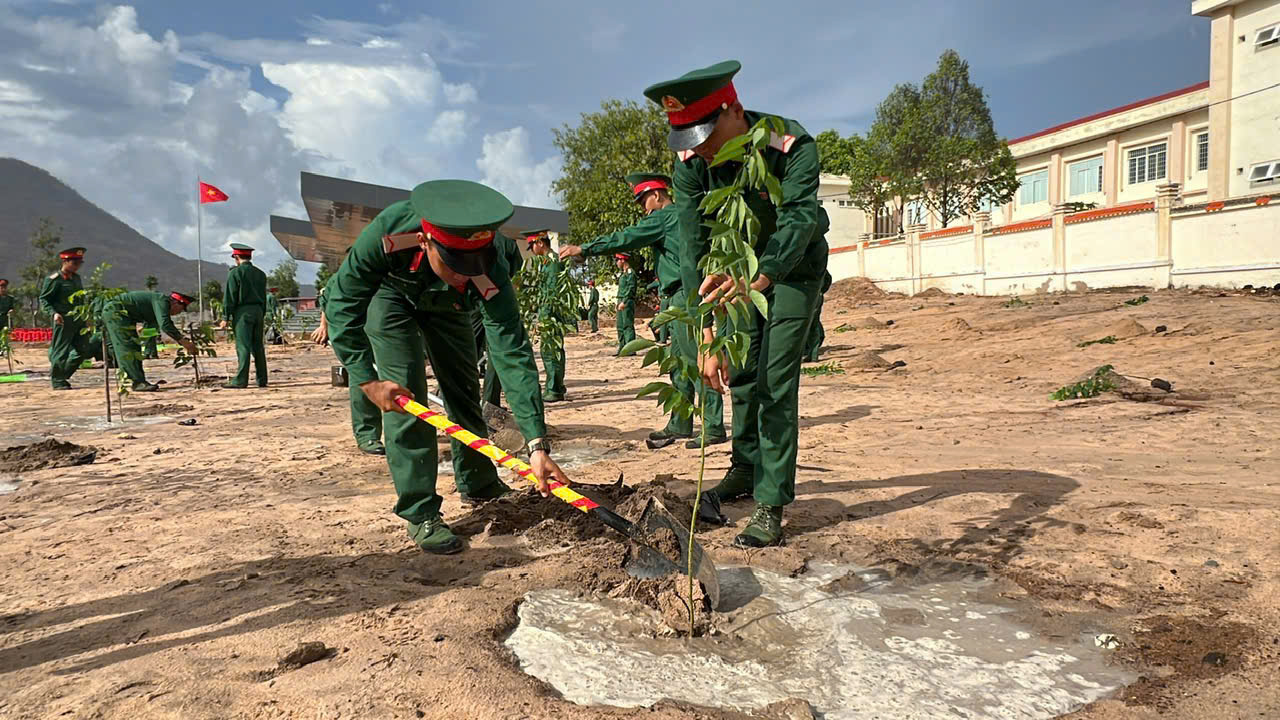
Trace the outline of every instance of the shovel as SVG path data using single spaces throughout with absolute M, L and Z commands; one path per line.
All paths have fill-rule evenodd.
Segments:
M 720 597 L 717 572 L 710 555 L 696 542 L 691 543 L 688 527 L 677 521 L 667 509 L 653 497 L 649 499 L 638 521 L 634 524 L 610 509 L 556 481 L 549 481 L 549 486 L 553 495 L 583 512 L 590 514 L 629 539 L 635 549 L 626 563 L 628 573 L 641 579 L 656 579 L 677 572 L 688 575 L 691 567 L 693 577 L 701 582 L 713 610 L 718 606 Z M 491 443 L 459 426 L 444 415 L 402 395 L 395 400 L 407 412 L 430 424 L 456 440 L 488 457 L 500 466 L 510 469 L 523 479 L 536 484 L 536 478 L 530 466 Z M 661 530 L 670 531 L 679 547 L 680 558 L 669 557 L 653 547 L 654 537 Z M 428 395 L 431 400 L 443 406 L 439 398 Z

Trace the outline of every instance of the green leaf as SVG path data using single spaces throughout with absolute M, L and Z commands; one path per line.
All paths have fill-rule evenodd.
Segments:
M 642 388 L 635 397 L 640 398 L 662 391 L 665 388 L 671 387 L 669 383 L 657 381 L 649 383 Z
M 768 301 L 762 293 L 752 288 L 749 292 L 749 296 L 752 302 L 760 313 L 762 317 L 769 317 L 768 310 Z
M 650 365 L 661 360 L 663 353 L 663 348 L 660 346 L 649 349 L 646 353 L 642 362 L 642 368 Z
M 658 345 L 655 341 L 644 338 L 638 338 L 630 342 L 622 348 L 621 355 L 628 356 L 633 355 L 638 352 Z

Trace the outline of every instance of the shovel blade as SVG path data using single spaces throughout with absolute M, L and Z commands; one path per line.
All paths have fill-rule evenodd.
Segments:
M 692 556 L 692 576 L 701 583 L 713 610 L 719 606 L 720 595 L 717 570 L 711 557 L 696 540 L 691 543 L 688 526 L 675 518 L 670 511 L 655 498 L 650 498 L 635 525 L 637 531 L 632 537 L 635 549 L 627 564 L 626 570 L 634 576 L 644 578 L 659 578 L 675 573 L 688 574 L 690 556 Z M 670 532 L 678 546 L 674 557 L 653 545 L 653 537 L 664 534 L 664 530 Z

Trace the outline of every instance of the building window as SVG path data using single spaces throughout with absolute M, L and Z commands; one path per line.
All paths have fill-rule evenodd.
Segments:
M 895 235 L 896 233 L 893 211 L 890 207 L 884 206 L 877 210 L 875 221 L 875 236 L 880 237 Z
M 837 201 L 838 207 L 845 208 L 850 208 L 854 207 L 854 201 L 842 199 Z
M 1209 162 L 1209 132 L 1200 132 L 1195 137 L 1195 171 L 1200 172 L 1207 171 Z
M 1274 182 L 1280 178 L 1280 161 L 1257 164 L 1251 167 L 1249 178 L 1250 183 L 1267 183 Z
M 1102 192 L 1103 184 L 1103 156 L 1091 158 L 1072 163 L 1068 166 L 1069 186 L 1069 196 L 1073 197 L 1088 194 Z
M 925 224 L 925 208 L 923 202 L 916 200 L 908 203 L 905 207 L 906 222 L 908 225 Z
M 1024 206 L 1038 203 L 1047 202 L 1048 169 L 1027 174 L 1019 178 L 1020 183 L 1019 204 Z
M 1132 149 L 1128 153 L 1128 184 L 1133 185 L 1162 179 L 1166 178 L 1167 160 L 1167 143 L 1163 142 L 1144 147 Z
M 1273 25 L 1260 29 L 1255 36 L 1255 47 L 1260 48 L 1280 43 L 1280 25 Z

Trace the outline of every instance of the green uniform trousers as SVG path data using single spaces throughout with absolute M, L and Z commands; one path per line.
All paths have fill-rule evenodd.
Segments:
M 142 349 L 143 359 L 158 359 L 158 335 L 153 335 L 142 340 Z
M 146 382 L 145 374 L 142 363 L 143 358 L 139 337 L 134 323 L 125 319 L 107 318 L 103 321 L 104 331 L 109 339 L 109 346 L 116 360 L 118 368 L 122 370 L 133 383 Z
M 373 353 L 379 379 L 393 381 L 409 389 L 419 401 L 425 401 L 427 390 L 424 356 L 430 362 L 439 385 L 449 419 L 483 438 L 487 432 L 478 400 L 480 393 L 476 349 L 467 315 L 419 312 L 401 293 L 384 284 L 370 301 L 365 329 Z M 436 429 L 411 415 L 396 412 L 383 414 L 388 465 L 398 498 L 393 512 L 408 522 L 420 524 L 439 514 L 442 498 L 436 493 L 437 463 Z M 451 451 L 457 489 L 464 494 L 483 494 L 499 481 L 495 467 L 487 458 L 452 439 Z
M 379 443 L 382 438 L 383 421 L 382 412 L 374 405 L 357 385 L 350 385 L 349 390 L 350 410 L 353 433 L 359 447 L 365 447 Z
M 668 323 L 662 328 L 671 339 L 672 347 L 677 354 L 695 368 L 697 367 L 698 346 L 692 326 L 678 322 Z M 713 438 L 725 436 L 723 396 L 703 384 L 701 406 L 705 408 L 705 416 L 704 420 L 707 438 Z M 694 416 L 687 419 L 673 413 L 667 425 L 666 432 L 674 434 L 687 435 L 693 432 L 693 418 L 699 416 L 696 410 Z M 693 404 L 697 385 L 688 381 L 681 373 L 673 372 L 670 377 L 673 386 L 688 400 Z M 670 298 L 669 305 L 684 306 L 686 295 L 682 289 Z
M 482 396 L 483 401 L 496 406 L 501 407 L 502 392 L 502 386 L 492 361 L 486 364 Z
M 634 327 L 634 322 L 635 312 L 634 303 L 626 303 L 623 309 L 617 312 L 616 326 L 618 335 L 618 350 L 619 352 L 629 343 L 636 339 Z
M 599 331 L 599 311 L 597 306 L 592 306 L 587 313 L 587 318 L 590 324 L 591 330 L 593 333 Z
M 72 376 L 85 360 L 92 358 L 102 359 L 101 336 L 82 333 L 84 323 L 64 315 L 63 325 L 54 325 L 52 342 L 48 352 L 52 387 L 68 387 Z
M 733 429 L 732 456 L 734 464 L 749 465 L 754 467 L 754 497 L 757 503 L 773 506 L 786 505 L 794 501 L 798 440 L 798 393 L 803 350 L 820 293 L 821 280 L 775 283 L 764 293 L 769 302 L 769 318 L 763 318 L 752 305 L 748 309 L 747 331 L 750 337 L 746 366 L 740 369 L 731 368 L 729 381 L 733 407 Z
M 825 294 L 819 294 L 811 327 L 805 344 L 804 357 L 807 362 L 817 362 L 819 358 L 819 351 L 825 339 L 825 332 L 821 320 Z
M 652 319 L 649 324 L 650 329 L 654 336 L 656 341 L 661 343 L 665 343 L 669 341 L 671 337 L 671 324 L 669 323 L 660 327 L 655 326 Z M 658 311 L 660 313 L 666 310 L 670 307 L 673 298 L 668 296 L 661 296 Z
M 548 343 L 540 339 L 540 352 L 543 363 L 545 376 L 544 395 L 563 395 L 567 392 L 564 381 L 566 363 L 563 336 L 558 343 Z
M 230 383 L 247 387 L 248 381 L 250 359 L 252 356 L 258 387 L 266 387 L 268 380 L 268 373 L 264 341 L 264 307 L 257 305 L 248 305 L 235 308 L 233 319 L 238 365 L 237 373 Z

